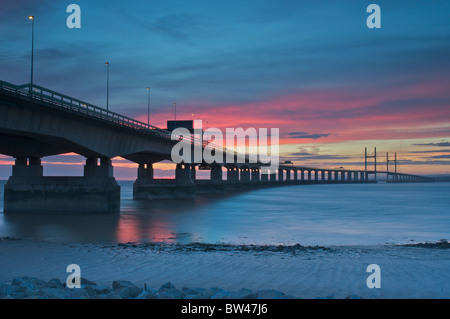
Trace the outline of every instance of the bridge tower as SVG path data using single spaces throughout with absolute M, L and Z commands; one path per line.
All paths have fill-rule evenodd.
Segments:
M 392 174 L 393 178 L 392 179 L 393 182 L 397 181 L 397 154 L 395 151 L 395 155 L 393 160 L 391 159 L 389 159 L 389 154 L 387 151 L 386 156 L 386 181 L 389 182 L 389 174 L 390 176 L 389 167 L 389 162 L 394 162 L 394 174 Z
M 368 180 L 368 174 L 374 174 L 375 179 L 375 183 L 377 180 L 377 158 L 376 147 L 374 147 L 374 155 L 368 155 L 367 148 L 366 146 L 365 149 L 365 173 Z M 368 171 L 368 159 L 370 159 L 373 158 L 374 160 L 374 171 Z

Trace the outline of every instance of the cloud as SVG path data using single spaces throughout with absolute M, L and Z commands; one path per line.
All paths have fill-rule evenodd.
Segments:
M 415 146 L 433 146 L 446 147 L 450 147 L 450 142 L 442 142 L 440 143 L 433 143 L 417 144 L 412 144 Z
M 419 154 L 436 153 L 450 153 L 450 149 L 439 149 L 435 150 L 419 151 L 412 151 L 411 153 Z M 418 144 L 413 144 L 416 145 Z
M 311 139 L 318 139 L 323 137 L 327 137 L 332 134 L 328 133 L 324 134 L 311 134 L 304 132 L 289 132 L 288 134 L 287 132 L 288 138 Z

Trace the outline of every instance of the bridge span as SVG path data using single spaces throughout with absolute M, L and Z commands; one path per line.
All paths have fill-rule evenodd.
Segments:
M 431 182 L 431 178 L 415 175 L 377 171 L 317 168 L 291 165 L 286 163 L 280 164 L 278 170 L 264 173 L 268 164 L 249 162 L 247 157 L 243 164 L 236 159 L 241 155 L 233 151 L 233 161 L 209 164 L 204 163 L 194 164 L 184 163 L 175 165 L 175 179 L 170 180 L 153 178 L 153 164 L 171 159 L 171 150 L 177 142 L 171 139 L 171 132 L 139 121 L 37 85 L 16 85 L 0 80 L 0 153 L 15 158 L 11 176 L 4 188 L 4 213 L 29 212 L 78 212 L 117 213 L 120 209 L 120 188 L 114 177 L 111 159 L 121 157 L 138 164 L 137 178 L 133 187 L 133 198 L 138 199 L 179 199 L 194 198 L 197 193 L 219 193 L 264 187 L 305 184 L 342 183 L 376 183 L 376 173 L 385 173 L 391 177 L 390 182 Z M 44 176 L 41 159 L 48 156 L 74 152 L 85 157 L 84 175 L 80 177 L 58 177 Z M 195 177 L 198 168 L 210 171 L 210 180 L 200 180 Z M 193 138 L 190 143 L 206 148 L 215 146 Z M 224 154 L 231 151 L 223 148 Z

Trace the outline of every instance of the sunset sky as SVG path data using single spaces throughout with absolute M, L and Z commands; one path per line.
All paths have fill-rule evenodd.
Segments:
M 17 0 L 2 2 L 0 9 L 0 79 L 17 84 L 29 83 L 30 74 L 31 24 L 27 17 L 35 15 L 35 83 L 99 106 L 106 106 L 106 61 L 110 62 L 110 110 L 147 122 L 147 87 L 151 88 L 151 124 L 162 127 L 174 116 L 173 103 L 177 103 L 177 119 L 200 119 L 210 127 L 280 128 L 282 158 L 306 166 L 361 168 L 364 163 L 364 147 L 377 147 L 380 165 L 385 165 L 386 152 L 398 154 L 400 172 L 423 174 L 450 174 L 450 1 L 399 0 L 285 1 L 260 0 L 124 1 L 47 1 Z M 43 158 L 46 175 L 82 174 L 83 157 L 72 154 Z M 136 164 L 120 159 L 115 159 L 115 176 L 119 179 L 133 179 L 136 175 Z M 381 29 L 370 29 L 366 26 L 367 6 L 376 2 L 381 8 Z M 81 7 L 81 29 L 68 29 L 66 8 L 73 2 Z M 0 155 L 0 179 L 6 179 L 11 173 L 12 158 Z M 162 177 L 168 165 L 160 165 Z

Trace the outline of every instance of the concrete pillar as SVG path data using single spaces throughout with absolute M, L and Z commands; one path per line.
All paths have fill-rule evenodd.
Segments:
M 341 176 L 341 180 L 342 182 L 345 181 L 345 172 L 343 171 L 340 172 Z
M 176 165 L 175 175 L 175 179 L 177 184 L 193 184 L 193 180 L 191 178 L 191 168 L 190 164 L 186 164 L 182 163 Z
M 16 158 L 15 163 L 15 164 L 12 169 L 12 176 L 19 177 L 24 177 L 43 176 L 43 167 L 42 167 L 40 158 L 31 158 L 30 157 L 29 162 L 27 158 Z
M 139 163 L 137 178 L 141 180 L 141 181 L 152 182 L 154 177 L 154 173 L 152 164 L 148 163 L 148 164 L 141 163 L 140 165 Z
M 278 169 L 278 181 L 282 182 L 283 180 L 284 182 L 284 170 L 282 169 Z
M 227 170 L 227 181 L 233 183 L 239 183 L 239 172 L 237 167 L 228 167 Z
M 311 170 L 308 170 L 308 175 L 307 173 L 308 177 L 308 181 L 311 181 Z
M 270 172 L 266 169 L 262 168 L 264 169 L 261 169 L 260 181 L 263 182 L 268 182 L 269 178 L 269 174 Z
M 87 158 L 83 177 L 51 176 L 43 176 L 43 169 L 40 158 L 30 158 L 28 164 L 26 159 L 18 158 L 13 168 L 13 174 L 9 179 L 4 189 L 4 213 L 12 213 L 23 212 L 36 214 L 43 213 L 92 213 L 96 214 L 103 213 L 118 213 L 120 209 L 120 188 L 114 179 L 110 158 L 103 158 L 99 167 L 97 158 Z
M 249 183 L 250 181 L 250 171 L 248 167 L 238 169 L 240 170 L 240 182 L 245 183 Z
M 219 165 L 213 165 L 211 166 L 210 177 L 211 181 L 220 182 L 224 181 L 223 180 L 222 167 Z
M 291 170 L 289 169 L 284 170 L 286 171 L 286 181 L 290 181 L 291 179 Z
M 104 157 L 100 159 L 100 165 L 98 165 L 98 159 L 96 158 L 88 158 L 86 159 L 86 163 L 84 167 L 84 176 L 87 177 L 95 178 L 108 177 L 113 177 L 113 169 L 111 159 Z
M 189 165 L 191 166 L 191 178 L 194 183 L 196 179 L 196 165 L 194 164 Z
M 313 171 L 315 172 L 315 181 L 317 182 L 319 180 L 318 175 L 319 175 L 317 170 Z
M 258 168 L 252 168 L 251 171 L 251 182 L 256 182 L 254 183 L 260 182 L 260 169 Z
M 277 176 L 276 172 L 271 172 L 269 176 L 269 180 L 272 182 L 276 182 L 277 180 Z
M 331 182 L 332 180 L 332 171 L 328 171 L 328 181 Z
M 304 181 L 305 179 L 305 177 L 304 170 L 301 170 L 301 181 Z
M 298 181 L 298 170 L 294 170 L 294 181 Z

